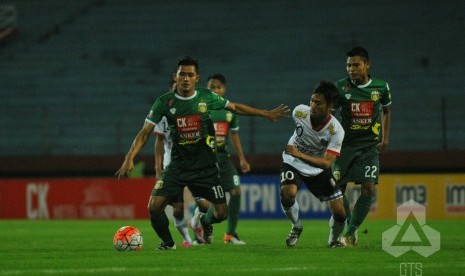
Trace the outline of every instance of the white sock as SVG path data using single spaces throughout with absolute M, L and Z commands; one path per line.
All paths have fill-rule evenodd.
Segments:
M 299 219 L 299 206 L 296 200 L 295 203 L 290 207 L 289 208 L 285 207 L 281 204 L 282 209 L 288 219 L 290 219 L 293 225 L 293 227 L 296 226 L 301 227 L 302 225 L 300 220 Z
M 333 216 L 332 215 L 329 221 L 330 231 L 329 237 L 328 244 L 330 244 L 338 239 L 340 235 L 343 231 L 345 227 L 346 223 L 345 221 L 343 222 L 338 222 L 334 220 Z
M 189 234 L 186 221 L 185 222 L 184 218 L 181 220 L 176 219 L 178 218 L 174 218 L 174 222 L 175 226 L 180 234 L 183 238 L 183 240 L 188 240 L 186 241 L 192 242 L 191 238 Z
M 203 214 L 199 211 L 199 207 L 196 207 L 194 211 L 194 215 L 192 217 L 190 221 L 191 222 L 191 226 L 194 230 L 195 229 L 199 226 L 200 220 L 200 215 Z

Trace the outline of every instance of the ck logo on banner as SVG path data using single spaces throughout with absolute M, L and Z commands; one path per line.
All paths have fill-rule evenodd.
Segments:
M 395 257 L 398 257 L 411 250 L 416 252 L 424 257 L 427 257 L 440 250 L 440 233 L 434 229 L 426 225 L 426 211 L 424 206 L 411 199 L 404 203 L 397 208 L 397 223 L 398 224 L 383 232 L 382 237 L 382 249 Z

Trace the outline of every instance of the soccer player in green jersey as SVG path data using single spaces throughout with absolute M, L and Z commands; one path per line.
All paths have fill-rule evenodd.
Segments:
M 207 243 L 212 242 L 213 223 L 218 223 L 226 219 L 228 213 L 225 195 L 219 179 L 219 172 L 216 153 L 216 143 L 214 126 L 209 114 L 211 110 L 226 109 L 240 115 L 259 116 L 266 118 L 273 122 L 288 114 L 290 110 L 287 106 L 281 105 L 272 110 L 262 110 L 243 104 L 229 101 L 219 96 L 207 89 L 196 88 L 196 83 L 200 80 L 199 67 L 196 60 L 187 56 L 180 59 L 177 64 L 177 71 L 173 75 L 177 88 L 175 93 L 169 92 L 157 98 L 150 111 L 142 128 L 135 138 L 120 168 L 116 173 L 119 178 L 126 177 L 134 167 L 133 160 L 152 134 L 154 127 L 165 116 L 171 131 L 171 136 L 173 143 L 170 164 L 163 170 L 161 178 L 157 180 L 152 192 L 148 207 L 152 226 L 155 231 L 162 241 L 157 250 L 171 250 L 177 248 L 169 230 L 169 222 L 165 212 L 165 208 L 171 198 L 181 192 L 185 186 L 189 187 L 194 196 L 204 198 L 212 203 L 212 207 L 200 219 L 204 232 L 204 237 Z
M 239 129 L 238 119 L 236 115 L 230 111 L 224 110 L 212 110 L 210 114 L 215 126 L 217 150 L 220 172 L 221 183 L 224 191 L 229 192 L 230 198 L 228 204 L 228 227 L 223 239 L 224 242 L 239 245 L 246 244 L 238 236 L 236 229 L 239 217 L 241 196 L 240 179 L 236 169 L 232 163 L 230 157 L 228 150 L 229 137 L 231 137 L 232 143 L 240 162 L 241 172 L 246 173 L 250 171 L 250 165 L 246 159 L 243 152 L 238 131 Z M 207 88 L 211 90 L 222 98 L 226 92 L 226 78 L 220 74 L 215 74 L 207 78 Z M 206 200 L 197 198 L 196 200 L 201 212 L 205 212 L 208 207 L 208 203 Z M 197 213 L 191 220 L 191 225 L 196 233 L 198 232 L 196 229 L 198 224 L 196 220 Z M 200 211 L 196 209 L 196 212 Z
M 348 182 L 353 182 L 361 187 L 361 194 L 354 206 L 351 214 L 348 200 L 344 195 L 344 204 L 348 220 L 348 225 L 343 237 L 347 245 L 356 245 L 358 241 L 357 230 L 368 214 L 376 192 L 375 186 L 378 182 L 379 170 L 379 154 L 388 146 L 389 140 L 391 93 L 387 81 L 372 77 L 369 73 L 370 61 L 367 50 L 361 47 L 354 47 L 347 54 L 346 66 L 348 78 L 340 80 L 336 83 L 340 94 L 338 102 L 335 107 L 340 109 L 341 121 L 345 134 L 341 154 L 336 160 L 333 167 L 333 173 L 344 193 Z
M 171 157 L 171 153 L 172 141 L 170 137 L 170 131 L 165 117 L 163 117 L 161 121 L 154 127 L 155 143 L 155 165 L 156 179 L 160 179 L 164 168 L 170 163 Z M 192 240 L 189 233 L 184 215 L 184 198 L 182 192 L 171 198 L 168 204 L 173 207 L 173 218 L 174 224 L 183 239 L 182 247 L 186 248 L 192 246 Z M 176 88 L 176 84 L 173 79 L 171 79 L 170 88 L 170 92 L 174 92 Z

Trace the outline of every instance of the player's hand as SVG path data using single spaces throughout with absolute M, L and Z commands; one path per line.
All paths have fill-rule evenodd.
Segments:
M 248 164 L 247 160 L 243 159 L 244 160 L 240 160 L 240 165 L 242 173 L 247 173 L 249 172 L 251 168 L 249 162 Z
M 280 104 L 279 106 L 272 110 L 267 111 L 267 117 L 270 121 L 275 122 L 281 118 L 284 117 L 289 117 L 290 110 L 289 107 L 283 104 Z
M 300 152 L 294 145 L 286 145 L 285 149 L 285 153 L 295 157 L 298 158 L 299 158 Z
M 387 148 L 388 147 L 388 143 L 383 141 L 377 145 L 378 150 L 380 153 L 384 152 Z
M 133 161 L 125 159 L 125 160 L 120 168 L 115 174 L 117 177 L 118 175 L 118 179 L 127 178 L 130 171 L 132 171 L 134 167 Z

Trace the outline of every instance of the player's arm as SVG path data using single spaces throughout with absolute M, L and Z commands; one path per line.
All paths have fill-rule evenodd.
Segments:
M 383 106 L 382 111 L 383 111 L 382 120 L 382 138 L 381 143 L 378 144 L 378 148 L 379 152 L 381 152 L 386 149 L 389 143 L 390 119 L 391 121 L 391 109 L 390 105 L 386 106 Z
M 155 165 L 156 179 L 159 179 L 163 170 L 163 166 L 164 146 L 164 136 L 156 133 L 155 150 Z
M 313 166 L 323 169 L 327 169 L 331 168 L 332 163 L 334 162 L 337 156 L 333 151 L 331 151 L 327 150 L 324 156 L 325 157 L 315 157 L 305 154 L 300 151 L 293 145 L 286 145 L 285 152 L 288 154 L 300 159 L 305 162 Z
M 281 104 L 274 109 L 270 110 L 265 110 L 259 109 L 240 103 L 232 102 L 228 102 L 225 108 L 226 109 L 237 114 L 241 115 L 254 116 L 258 116 L 266 118 L 274 122 L 282 117 L 289 116 L 290 109 L 285 105 Z
M 243 152 L 239 135 L 238 131 L 231 131 L 231 139 L 236 153 L 240 161 L 241 172 L 246 173 L 250 171 L 250 165 L 246 159 Z
M 128 152 L 125 157 L 125 159 L 122 165 L 119 170 L 115 174 L 119 179 L 127 177 L 129 172 L 134 168 L 133 162 L 135 157 L 140 151 L 147 141 L 153 132 L 154 125 L 146 121 L 143 127 L 139 132 L 135 138 Z

